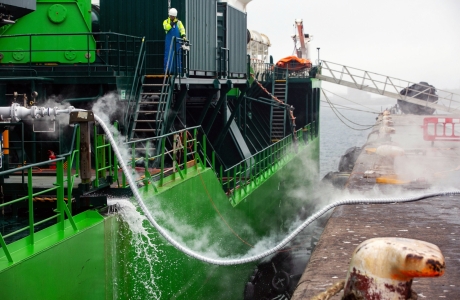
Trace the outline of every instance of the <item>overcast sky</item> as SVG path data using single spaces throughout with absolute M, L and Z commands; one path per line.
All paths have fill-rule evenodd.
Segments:
M 305 32 L 314 35 L 311 44 L 313 62 L 317 59 L 317 47 L 320 47 L 320 58 L 329 61 L 413 82 L 425 81 L 439 89 L 460 89 L 460 0 L 454 0 L 339 0 L 254 0 L 247 5 L 248 21 L 248 28 L 264 33 L 269 37 L 272 44 L 270 51 L 276 61 L 282 57 L 291 55 L 294 45 L 290 36 L 294 33 L 293 25 L 296 18 L 303 19 Z

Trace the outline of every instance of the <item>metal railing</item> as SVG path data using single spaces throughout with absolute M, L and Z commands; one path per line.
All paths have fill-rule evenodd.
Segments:
M 105 71 L 114 73 L 118 76 L 132 76 L 136 68 L 136 63 L 138 62 L 139 50 L 143 45 L 143 38 L 139 37 L 110 32 L 98 32 L 96 33 L 53 33 L 31 34 L 7 35 L 0 36 L 0 44 L 3 57 L 2 62 L 8 64 L 8 68 L 0 68 L 0 70 L 7 71 L 12 70 L 16 71 L 20 70 L 31 76 L 40 76 L 40 71 L 66 71 L 69 66 L 81 68 L 82 74 L 73 72 L 71 76 L 88 76 L 96 72 Z M 71 41 L 67 43 L 42 42 L 48 40 L 64 39 Z M 18 50 L 17 46 L 20 41 L 25 49 Z
M 254 78 L 259 81 L 271 81 L 273 76 L 274 65 L 270 63 L 265 63 L 252 60 L 250 63 L 251 68 L 254 73 L 253 74 Z
M 251 60 L 250 65 L 253 71 L 254 78 L 260 81 L 271 81 L 273 78 L 277 80 L 285 80 L 288 78 L 310 78 L 311 69 L 303 69 L 299 70 L 298 67 L 294 66 L 291 68 L 289 64 L 286 68 L 281 68 L 277 67 L 273 64 L 260 62 L 253 60 Z
M 294 65 L 292 67 L 289 65 L 285 68 L 274 67 L 274 75 L 276 80 L 286 80 L 289 78 L 310 78 L 310 70 L 312 69 L 306 68 L 300 69 Z
M 142 96 L 141 98 L 143 79 L 144 74 L 145 76 L 144 70 L 145 72 L 144 66 L 146 59 L 146 53 L 145 40 L 143 37 L 141 46 L 139 50 L 139 53 L 135 71 L 134 72 L 133 80 L 130 91 L 126 107 L 124 119 L 124 123 L 127 127 L 129 129 L 132 124 L 133 117 L 135 117 L 134 114 L 137 114 L 136 108 L 140 107 L 139 106 L 139 101 L 141 101 Z
M 130 154 L 129 164 L 136 182 L 147 187 L 151 185 L 157 193 L 158 187 L 162 187 L 167 176 L 171 175 L 173 180 L 178 176 L 182 178 L 187 174 L 189 168 L 200 166 L 204 168 L 206 165 L 206 138 L 204 135 L 202 144 L 198 140 L 198 130 L 202 128 L 199 126 L 181 130 L 164 135 L 150 138 L 137 140 L 124 143 Z M 126 187 L 126 181 L 125 174 L 123 174 L 122 187 Z M 165 166 L 168 160 L 170 166 Z M 139 143 L 143 147 L 136 147 Z M 202 151 L 201 155 L 198 151 Z
M 58 229 L 62 232 L 65 228 L 65 221 L 66 217 L 75 231 L 78 230 L 71 213 L 72 189 L 75 178 L 78 177 L 79 157 L 79 132 L 80 128 L 77 124 L 74 129 L 71 148 L 68 153 L 60 155 L 55 159 L 28 165 L 0 172 L 0 176 L 9 175 L 18 172 L 27 171 L 27 181 L 28 195 L 15 199 L 0 204 L 0 208 L 8 206 L 26 200 L 28 201 L 28 213 L 29 225 L 12 232 L 5 235 L 0 234 L 0 245 L 7 259 L 10 263 L 14 262 L 13 258 L 4 239 L 12 236 L 27 230 L 29 231 L 28 240 L 28 244 L 34 245 L 35 241 L 35 228 L 39 225 L 57 218 Z M 56 181 L 53 187 L 36 192 L 33 191 L 33 168 L 49 165 L 51 163 L 56 163 Z M 53 216 L 44 219 L 37 222 L 34 219 L 34 197 L 51 192 L 56 192 L 56 203 L 57 207 Z M 67 161 L 67 178 L 64 177 L 64 162 Z M 72 175 L 71 169 L 74 162 L 75 162 L 76 173 Z M 67 198 L 67 205 L 65 202 L 65 186 L 68 191 Z
M 296 144 L 294 144 L 294 140 L 292 135 L 287 136 L 256 153 L 252 156 L 225 170 L 221 166 L 218 173 L 219 179 L 223 187 L 233 206 L 235 206 L 247 197 L 251 192 L 257 188 L 276 172 L 281 167 L 285 165 L 296 153 L 296 146 L 307 144 L 309 140 L 314 137 L 303 133 L 310 131 L 310 124 L 296 132 Z
M 165 51 L 165 40 L 145 40 L 146 54 L 146 61 L 144 65 L 144 74 L 157 75 L 163 75 L 166 71 L 164 67 Z M 181 60 L 181 67 L 177 64 L 175 64 L 175 75 L 179 75 L 188 77 L 189 73 L 190 66 L 189 55 L 188 57 L 189 51 L 176 51 L 176 47 L 171 47 L 175 49 L 170 49 L 169 53 L 171 56 L 171 50 L 175 51 L 174 52 L 174 56 L 176 61 Z M 171 45 L 175 43 L 182 45 L 185 41 L 182 39 L 174 37 L 174 41 L 172 41 Z M 172 60 L 168 57 L 165 59 L 168 61 Z
M 435 94 L 433 94 L 434 87 L 420 83 L 416 83 L 371 72 L 335 63 L 322 60 L 321 73 L 316 75 L 316 78 L 326 81 L 353 88 L 410 102 L 424 106 L 427 106 L 447 112 L 460 113 L 460 95 L 451 92 L 435 89 Z
M 95 163 L 94 161 L 95 175 L 95 179 L 93 182 L 94 187 L 97 188 L 100 186 L 100 182 L 101 178 L 106 178 L 106 173 L 108 170 L 110 178 L 113 178 L 115 172 L 111 162 L 112 162 L 112 145 L 107 141 L 105 134 L 98 134 L 97 130 L 98 126 L 95 124 L 93 125 L 94 151 L 94 155 Z M 114 125 L 115 128 L 118 128 L 118 124 L 117 121 Z M 113 156 L 116 160 L 115 154 Z M 117 175 L 115 179 L 119 178 Z
M 166 178 L 173 180 L 180 178 L 184 179 L 190 168 L 202 168 L 211 167 L 218 177 L 232 204 L 236 205 L 273 174 L 280 167 L 286 164 L 295 153 L 294 139 L 292 135 L 286 137 L 233 166 L 225 169 L 224 164 L 207 139 L 201 126 L 196 126 L 167 134 L 162 136 L 128 142 L 124 144 L 130 154 L 129 164 L 136 182 L 141 186 L 152 187 L 155 192 L 165 184 Z M 296 145 L 301 147 L 314 137 L 315 133 L 309 134 L 313 130 L 310 124 L 296 132 Z M 126 187 L 126 179 L 123 173 L 122 187 Z M 139 143 L 143 144 L 142 152 L 135 145 Z M 159 146 L 158 150 L 155 145 Z

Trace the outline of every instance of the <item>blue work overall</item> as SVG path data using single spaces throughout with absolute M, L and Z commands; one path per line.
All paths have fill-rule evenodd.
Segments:
M 164 71 L 168 74 L 172 74 L 176 72 L 181 72 L 182 68 L 181 62 L 182 56 L 182 52 L 180 40 L 180 32 L 177 24 L 174 24 L 172 28 L 166 33 L 165 44 L 164 67 Z M 175 41 L 176 41 L 175 49 L 176 49 L 175 53 L 169 53 L 174 51 L 174 45 L 172 48 L 171 45 L 174 36 L 176 37 Z M 176 65 L 176 59 L 173 57 L 176 56 L 177 60 L 177 68 Z M 169 59 L 169 64 L 167 63 Z M 168 65 L 168 70 L 166 69 Z

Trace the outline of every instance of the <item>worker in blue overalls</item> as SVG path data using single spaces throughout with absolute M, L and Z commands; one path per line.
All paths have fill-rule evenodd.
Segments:
M 166 33 L 165 46 L 164 67 L 164 71 L 170 74 L 176 68 L 175 61 L 172 54 L 170 54 L 170 49 L 172 53 L 174 48 L 170 46 L 173 38 L 176 37 L 176 42 L 175 48 L 176 50 L 175 54 L 177 55 L 178 70 L 181 70 L 181 47 L 180 43 L 177 39 L 181 38 L 186 41 L 186 35 L 185 28 L 182 23 L 177 17 L 177 11 L 174 7 L 169 10 L 169 17 L 163 22 L 163 26 Z

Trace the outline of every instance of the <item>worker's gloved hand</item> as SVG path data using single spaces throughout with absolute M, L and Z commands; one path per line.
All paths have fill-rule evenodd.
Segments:
M 181 37 L 185 43 L 187 40 L 186 35 L 181 35 Z

